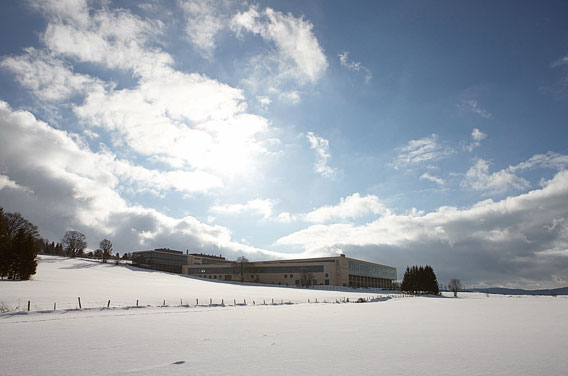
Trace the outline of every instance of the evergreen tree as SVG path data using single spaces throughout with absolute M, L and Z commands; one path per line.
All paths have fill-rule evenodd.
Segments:
M 31 275 L 35 274 L 37 264 L 36 259 L 39 247 L 42 242 L 36 226 L 29 222 L 18 213 L 5 213 L 0 207 L 0 278 L 7 276 L 13 279 L 29 279 Z
M 407 267 L 401 285 L 401 291 L 408 292 L 414 294 L 439 294 L 439 289 L 437 279 L 432 267 L 428 265 L 424 266 L 417 266 Z

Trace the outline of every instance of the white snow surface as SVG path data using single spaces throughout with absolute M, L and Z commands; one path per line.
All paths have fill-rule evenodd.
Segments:
M 505 296 L 461 293 L 460 298 L 444 297 L 403 297 L 387 293 L 391 298 L 362 304 L 330 303 L 348 297 L 352 301 L 359 297 L 378 296 L 367 291 L 328 291 L 216 282 L 127 267 L 99 264 L 90 261 L 41 256 L 37 274 L 29 281 L 0 281 L 0 303 L 13 308 L 19 305 L 19 311 L 0 314 L 0 375 L 344 375 L 547 375 L 565 375 L 568 368 L 568 319 L 568 301 L 566 297 Z M 272 298 L 298 304 L 270 304 Z M 224 298 L 225 306 L 208 306 L 210 297 L 216 305 Z M 77 310 L 77 296 L 82 298 L 83 310 Z M 144 308 L 134 308 L 136 298 Z M 26 312 L 28 299 L 31 303 L 31 312 Z M 200 306 L 195 307 L 195 298 L 200 298 Z M 104 308 L 109 298 L 111 309 Z M 53 302 L 57 302 L 57 311 L 53 311 Z M 168 306 L 161 308 L 164 298 Z

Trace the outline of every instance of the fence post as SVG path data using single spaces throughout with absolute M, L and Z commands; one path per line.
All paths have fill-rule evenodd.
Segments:
M 166 304 L 165 298 L 163 301 L 163 306 L 167 305 Z
M 246 305 L 246 299 L 244 299 L 244 305 Z
M 180 306 L 183 306 L 183 301 L 180 297 Z
M 78 299 L 79 309 L 82 309 L 81 300 L 79 296 Z
M 110 299 L 109 299 L 107 304 L 107 308 L 111 307 L 110 306 Z
M 136 303 L 136 307 L 138 307 L 139 300 L 137 298 Z
M 29 299 L 28 301 L 28 307 L 27 311 L 30 312 L 31 301 Z
M 212 305 L 212 298 L 210 298 L 210 305 Z
M 56 309 L 56 302 L 54 302 L 54 312 Z
M 196 299 L 196 306 L 200 305 L 199 304 L 199 301 L 197 297 Z
M 220 305 L 224 306 L 224 299 L 222 299 L 222 304 Z

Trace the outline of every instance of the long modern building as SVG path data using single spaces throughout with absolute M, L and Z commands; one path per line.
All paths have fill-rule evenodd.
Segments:
M 346 257 L 342 255 L 334 257 L 248 262 L 240 262 L 228 261 L 224 257 L 193 253 L 192 254 L 164 249 L 158 249 L 151 251 L 133 252 L 133 264 L 139 266 L 158 270 L 167 271 L 216 280 L 250 282 L 279 285 L 296 286 L 329 285 L 335 286 L 392 288 L 397 278 L 396 268 Z

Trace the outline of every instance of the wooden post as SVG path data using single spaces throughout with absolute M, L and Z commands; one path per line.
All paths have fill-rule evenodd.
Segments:
M 253 299 L 253 305 L 255 305 L 255 301 Z
M 30 312 L 31 302 L 32 301 L 28 300 L 28 307 L 27 311 Z
M 308 297 L 308 303 L 310 303 L 310 299 Z
M 78 299 L 79 309 L 82 309 L 81 300 L 79 296 Z
M 111 307 L 110 306 L 110 299 L 109 299 L 107 304 L 107 308 Z
M 136 307 L 138 307 L 139 300 L 136 300 Z
M 246 305 L 246 299 L 244 299 L 244 305 Z
M 272 304 L 274 304 L 274 298 L 272 298 Z
M 200 305 L 199 304 L 199 301 L 197 297 L 196 299 L 196 306 Z
M 166 304 L 166 302 L 164 298 L 163 305 L 164 307 Z
M 183 301 L 180 297 L 180 305 L 183 306 Z
M 212 298 L 210 298 L 210 305 L 212 305 Z
M 234 306 L 236 306 L 236 299 L 234 299 Z
M 54 312 L 56 309 L 56 302 L 54 302 Z
M 224 299 L 222 299 L 222 306 L 224 306 Z

